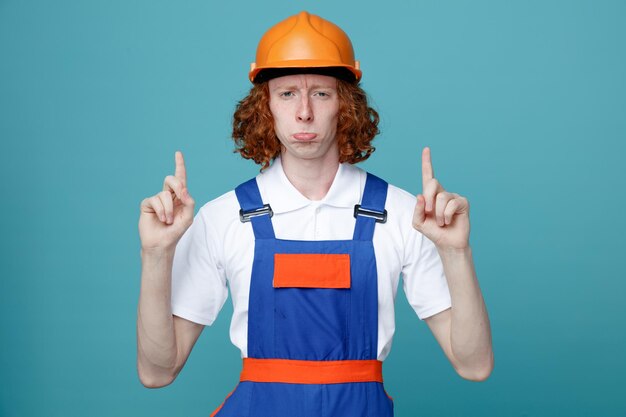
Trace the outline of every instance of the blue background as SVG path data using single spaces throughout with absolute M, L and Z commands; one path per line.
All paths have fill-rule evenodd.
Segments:
M 388 1 L 384 2 L 278 1 L 220 3 L 205 1 L 0 1 L 0 126 L 2 179 L 0 293 L 0 416 L 207 416 L 235 386 L 240 368 L 239 352 L 229 343 L 228 328 L 232 307 L 229 300 L 216 323 L 204 331 L 178 379 L 165 389 L 145 389 L 137 379 L 135 325 L 141 266 L 137 224 L 141 199 L 159 193 L 165 176 L 174 172 L 174 152 L 181 149 L 186 159 L 189 189 L 198 207 L 259 172 L 256 166 L 232 153 L 230 123 L 235 104 L 250 89 L 247 74 L 259 37 L 273 24 L 304 9 L 335 22 L 350 35 L 364 72 L 363 85 L 382 118 L 375 155 L 361 166 L 414 194 L 421 192 L 421 148 L 431 146 L 435 175 L 446 189 L 468 197 L 471 205 L 471 241 L 478 275 L 491 318 L 496 365 L 490 379 L 478 384 L 457 377 L 426 325 L 416 317 L 400 290 L 397 302 L 397 335 L 385 369 L 386 387 L 395 400 L 396 416 L 626 416 L 626 325 L 624 257 L 624 157 L 626 137 L 626 3 L 622 1 Z

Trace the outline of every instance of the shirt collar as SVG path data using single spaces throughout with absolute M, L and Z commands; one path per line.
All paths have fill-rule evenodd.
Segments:
M 311 204 L 326 205 L 343 208 L 350 208 L 359 203 L 364 185 L 364 171 L 354 165 L 347 163 L 340 164 L 332 184 L 327 194 L 322 200 L 316 201 L 310 200 L 301 194 L 293 185 L 285 175 L 280 158 L 278 156 L 269 168 L 257 176 L 257 181 L 264 203 L 269 203 L 275 213 L 282 213 L 292 211 L 305 207 Z

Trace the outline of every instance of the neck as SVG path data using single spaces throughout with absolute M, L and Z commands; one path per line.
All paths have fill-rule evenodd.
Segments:
M 314 201 L 323 199 L 329 191 L 339 167 L 338 155 L 320 160 L 301 160 L 303 159 L 294 160 L 287 155 L 283 154 L 281 160 L 283 170 L 288 179 L 295 188 L 304 196 L 310 200 Z

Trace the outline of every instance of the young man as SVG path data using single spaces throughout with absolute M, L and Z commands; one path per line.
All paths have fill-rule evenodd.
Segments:
M 269 416 L 318 415 L 341 416 L 393 416 L 393 404 L 382 386 L 382 362 L 389 353 L 394 330 L 394 300 L 400 275 L 408 298 L 419 317 L 426 322 L 459 375 L 476 382 L 487 378 L 494 366 L 489 321 L 473 265 L 469 237 L 469 203 L 463 196 L 446 191 L 434 177 L 429 148 L 422 151 L 422 194 L 415 197 L 352 165 L 373 153 L 371 141 L 377 133 L 378 114 L 368 106 L 365 94 L 357 84 L 362 76 L 349 39 L 338 26 L 304 11 L 274 26 L 262 37 L 249 78 L 255 84 L 235 113 L 233 135 L 242 156 L 263 165 L 262 173 L 202 207 L 194 219 L 194 201 L 187 191 L 183 154 L 176 152 L 176 174 L 165 178 L 163 191 L 142 201 L 139 227 L 142 245 L 142 281 L 137 320 L 139 378 L 146 387 L 161 387 L 174 381 L 205 325 L 211 325 L 225 302 L 229 286 L 234 306 L 230 338 L 242 352 L 243 368 L 238 386 L 212 415 L 221 416 Z

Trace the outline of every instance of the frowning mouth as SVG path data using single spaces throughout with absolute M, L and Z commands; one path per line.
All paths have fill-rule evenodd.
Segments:
M 309 133 L 301 132 L 293 135 L 294 138 L 299 141 L 309 141 L 315 139 L 317 136 L 317 134 L 313 133 Z

